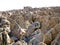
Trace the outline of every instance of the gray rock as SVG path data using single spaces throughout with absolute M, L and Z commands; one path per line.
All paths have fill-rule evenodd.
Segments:
M 35 30 L 35 29 L 39 29 L 40 27 L 40 23 L 39 22 L 35 22 L 33 23 L 28 27 L 27 32 L 27 36 L 31 35 Z
M 44 35 L 41 33 L 34 35 L 32 39 L 30 39 L 29 44 L 30 45 L 37 45 L 41 42 L 44 42 Z

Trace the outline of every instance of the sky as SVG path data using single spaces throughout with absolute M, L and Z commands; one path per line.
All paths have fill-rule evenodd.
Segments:
M 56 6 L 60 6 L 60 0 L 0 0 L 0 11 L 3 11 L 16 9 L 23 9 L 23 7 L 30 6 L 34 8 L 34 7 L 38 7 L 36 8 L 41 7 L 47 7 Z

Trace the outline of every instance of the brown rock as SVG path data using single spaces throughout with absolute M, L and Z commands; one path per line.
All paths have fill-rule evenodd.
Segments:
M 39 45 L 48 45 L 43 42 L 40 42 Z
M 55 38 L 51 43 L 51 45 L 60 45 L 60 31 Z

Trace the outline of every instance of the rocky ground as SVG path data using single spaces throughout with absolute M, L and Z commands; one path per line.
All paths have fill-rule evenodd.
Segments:
M 36 8 L 28 7 L 24 7 L 24 9 L 15 10 L 5 11 L 0 11 L 0 45 L 60 45 L 60 7 L 48 7 Z

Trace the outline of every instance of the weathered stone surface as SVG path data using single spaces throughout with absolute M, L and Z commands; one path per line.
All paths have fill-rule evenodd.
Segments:
M 40 42 L 39 45 L 48 45 L 42 42 Z
M 26 32 L 24 31 L 27 30 L 20 27 L 20 26 L 15 20 L 9 19 L 11 23 L 10 27 L 11 25 L 11 36 L 14 36 L 18 38 L 21 38 L 21 36 L 25 35 Z
M 58 24 L 59 21 L 58 18 L 54 17 L 51 17 L 50 19 L 48 28 L 52 28 L 57 24 Z
M 4 31 L 2 34 L 2 45 L 8 45 L 10 42 L 11 41 L 9 36 L 7 32 Z
M 44 36 L 44 41 L 46 44 L 50 44 L 52 40 L 52 36 L 50 31 L 48 31 Z
M 18 41 L 14 44 L 17 45 L 27 45 L 27 44 L 23 39 L 22 41 Z
M 9 35 L 7 34 L 11 31 L 10 28 L 10 23 L 7 19 L 7 18 L 1 15 L 0 18 L 0 45 L 8 45 L 10 42 L 11 41 Z
M 27 36 L 31 35 L 31 33 L 32 33 L 36 30 L 34 29 L 39 29 L 40 27 L 40 23 L 39 22 L 35 22 L 33 23 L 28 27 L 27 32 Z
M 56 24 L 54 28 L 51 30 L 52 38 L 54 39 L 56 36 L 60 31 L 59 28 L 60 30 L 60 23 L 58 24 Z
M 0 11 L 0 45 L 60 45 L 60 7 L 50 7 L 36 8 L 28 7 L 24 7 L 24 9 L 16 10 L 4 11 Z
M 60 45 L 60 31 L 52 42 L 51 45 Z
M 34 35 L 32 39 L 29 41 L 29 45 L 38 45 L 40 41 L 41 42 L 44 42 L 44 35 L 41 33 Z
M 0 45 L 2 44 L 2 33 L 0 33 Z

